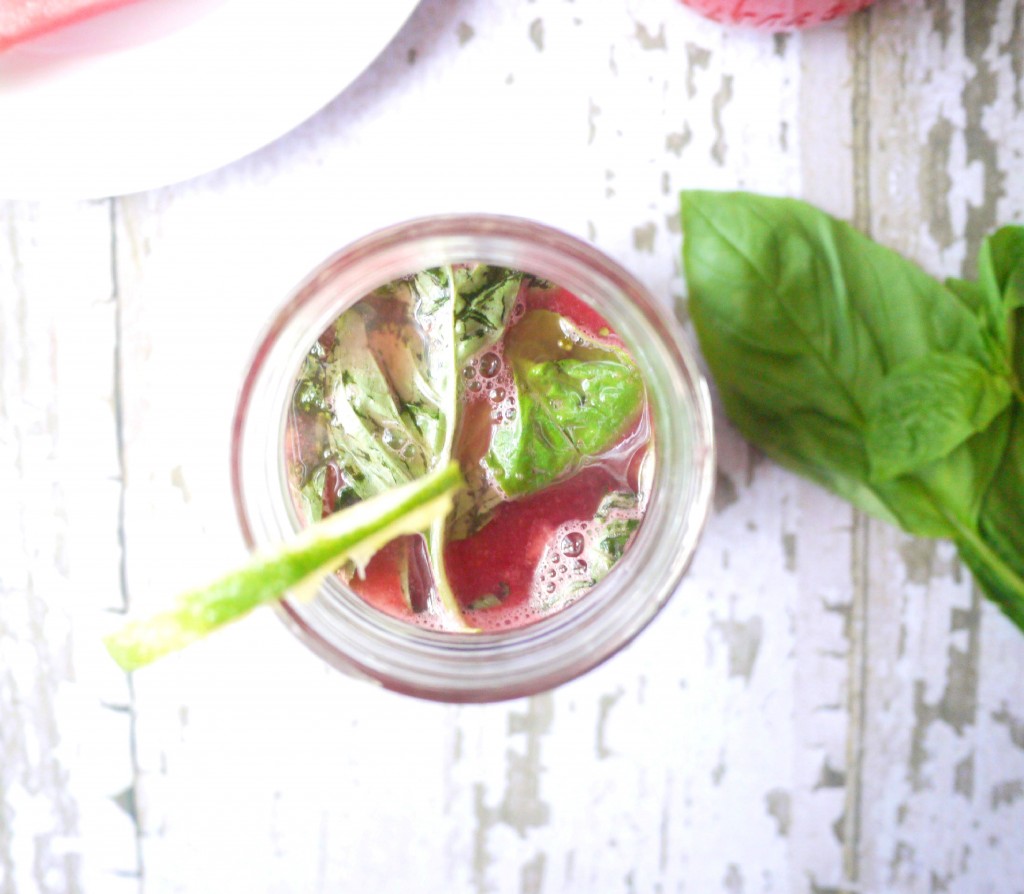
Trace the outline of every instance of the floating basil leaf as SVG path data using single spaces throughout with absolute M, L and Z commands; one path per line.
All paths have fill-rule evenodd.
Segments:
M 805 203 L 738 193 L 687 192 L 682 195 L 685 270 L 690 292 L 690 313 L 728 414 L 740 431 L 774 458 L 839 493 L 864 510 L 901 525 L 911 534 L 954 538 L 986 591 L 1024 628 L 1024 587 L 1018 538 L 1021 525 L 1020 348 L 1013 339 L 1022 296 L 1024 245 L 1020 227 L 1001 230 L 983 249 L 980 282 L 951 281 L 949 288 L 935 281 L 910 262 Z
M 335 463 L 353 493 L 363 499 L 451 461 L 458 413 L 459 367 L 470 355 L 500 340 L 520 288 L 521 274 L 497 268 L 477 266 L 464 268 L 434 268 L 391 284 L 342 314 L 333 324 L 326 350 L 319 342 L 307 356 L 293 399 L 298 410 L 308 414 L 320 413 L 329 419 L 323 463 L 309 470 L 298 491 L 309 519 L 316 520 L 326 511 L 323 502 L 327 466 Z M 461 611 L 448 583 L 442 555 L 447 526 L 438 518 L 426 536 L 437 597 L 455 626 L 464 626 Z
M 483 594 L 472 601 L 468 607 L 472 611 L 479 611 L 497 607 L 508 597 L 510 590 L 509 584 L 501 580 L 498 584 L 494 592 Z
M 444 440 L 434 446 L 438 462 L 447 462 L 452 456 L 459 401 L 460 366 L 475 353 L 496 343 L 502 335 L 519 291 L 522 278 L 521 274 L 501 268 L 477 265 L 425 271 L 413 279 L 419 296 L 415 304 L 415 318 L 425 334 L 428 377 L 439 394 L 439 409 L 446 420 Z M 438 597 L 448 614 L 461 626 L 466 627 L 461 609 L 448 581 L 444 559 L 444 544 L 448 536 L 448 525 L 444 519 L 438 519 L 431 528 L 427 541 Z
M 585 547 L 579 559 L 585 566 L 586 577 L 575 584 L 573 590 L 589 590 L 602 580 L 624 553 L 633 534 L 640 523 L 639 496 L 629 491 L 616 491 L 606 495 L 601 501 L 589 526 L 585 541 Z
M 496 508 L 504 501 L 503 495 L 493 484 L 484 467 L 477 463 L 467 466 L 465 473 L 466 487 L 457 496 L 447 523 L 447 535 L 449 539 L 456 540 L 465 539 L 478 531 L 490 521 Z
M 320 520 L 324 515 L 324 492 L 326 483 L 327 465 L 319 465 L 312 473 L 299 489 L 300 496 L 306 518 L 313 521 Z
M 643 407 L 644 389 L 640 373 L 624 350 L 589 339 L 566 319 L 550 311 L 534 310 L 525 315 L 505 339 L 505 358 L 512 370 L 516 392 L 516 412 L 512 419 L 504 419 L 495 429 L 486 461 L 503 491 L 511 497 L 533 492 L 577 470 L 588 459 L 613 447 L 636 421 Z
M 430 365 L 431 372 L 443 378 L 456 371 L 455 367 L 499 341 L 503 335 L 522 283 L 523 274 L 502 268 L 480 265 L 467 267 L 430 269 L 414 277 L 417 294 L 414 312 L 416 319 L 425 332 L 428 348 L 440 355 L 437 362 Z
M 458 362 L 463 363 L 474 355 L 496 344 L 503 335 L 521 286 L 522 274 L 502 268 L 479 265 L 472 267 L 455 269 L 455 326 Z
M 299 409 L 306 413 L 326 412 L 327 408 L 325 393 L 326 384 L 323 365 L 321 361 L 325 354 L 324 348 L 318 340 L 310 350 L 304 360 L 302 370 L 298 378 L 294 396 L 294 402 Z
M 439 398 L 426 388 L 415 389 L 410 385 L 422 364 L 422 346 L 417 343 L 415 329 L 407 326 L 397 330 L 392 325 L 380 324 L 369 330 L 361 304 L 341 315 L 334 325 L 335 340 L 326 362 L 327 396 L 332 413 L 331 444 L 356 492 L 363 498 L 417 478 L 433 465 L 433 448 L 442 422 L 437 404 Z M 424 420 L 436 420 L 435 427 L 425 426 Z

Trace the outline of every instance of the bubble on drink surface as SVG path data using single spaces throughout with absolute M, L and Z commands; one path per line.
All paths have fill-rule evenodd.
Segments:
M 495 376 L 483 382 L 487 388 L 486 397 L 492 408 L 492 418 L 499 422 L 504 418 L 514 418 L 514 410 L 517 406 L 516 395 L 513 378 L 507 367 L 503 364 Z M 508 416 L 509 410 L 513 410 L 513 416 Z
M 461 373 L 463 377 L 462 396 L 468 402 L 486 399 L 492 406 L 492 421 L 500 421 L 507 407 L 507 394 L 514 392 L 513 379 L 505 363 L 500 345 L 490 348 L 481 356 L 468 361 L 463 367 Z M 501 416 L 494 415 L 496 409 Z
M 566 533 L 560 542 L 560 550 L 563 556 L 572 558 L 580 556 L 583 551 L 585 543 L 585 538 L 581 531 L 572 530 Z
M 531 602 L 536 608 L 545 612 L 561 608 L 580 597 L 589 589 L 590 581 L 586 562 L 578 558 L 586 549 L 587 539 L 583 530 L 586 522 L 571 521 L 562 524 L 555 531 L 546 547 L 536 571 L 531 589 Z M 566 548 L 572 555 L 566 554 Z
M 486 378 L 492 378 L 500 372 L 502 367 L 502 359 L 499 354 L 493 351 L 488 351 L 479 359 L 479 369 L 480 375 Z

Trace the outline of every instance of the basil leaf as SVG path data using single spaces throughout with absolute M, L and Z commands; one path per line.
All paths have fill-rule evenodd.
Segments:
M 418 294 L 415 304 L 415 318 L 425 334 L 428 378 L 438 391 L 438 403 L 442 416 L 447 420 L 442 441 L 434 445 L 439 461 L 447 462 L 452 456 L 459 403 L 459 367 L 476 353 L 497 343 L 503 334 L 521 286 L 522 274 L 502 268 L 476 265 L 471 267 L 446 268 L 426 271 L 413 278 Z M 439 518 L 428 532 L 427 544 L 439 600 L 449 614 L 461 627 L 466 627 L 462 612 L 448 580 L 444 562 L 444 544 L 450 533 L 451 523 Z M 465 497 L 456 505 L 465 513 Z
M 985 545 L 1020 578 L 1024 580 L 1024 397 L 1020 387 L 1024 379 L 1024 339 L 1019 334 L 1024 318 L 1024 226 L 1000 228 L 982 247 L 979 269 L 990 295 L 1000 295 L 1005 313 L 1006 358 L 1012 370 L 1014 388 L 1018 398 L 1013 410 L 1006 453 L 987 493 L 980 513 L 979 528 Z M 1015 589 L 1013 575 L 987 573 L 987 564 L 979 560 L 969 544 L 961 544 L 961 553 L 989 596 L 1024 629 L 1024 597 Z
M 430 271 L 389 284 L 342 314 L 333 324 L 328 337 L 315 345 L 306 358 L 294 395 L 295 411 L 305 417 L 300 430 L 327 432 L 323 463 L 309 471 L 297 491 L 308 520 L 316 521 L 337 506 L 324 507 L 324 492 L 329 465 L 344 479 L 343 503 L 365 499 L 415 479 L 450 462 L 457 407 L 454 322 L 451 318 L 451 269 Z M 433 520 L 426 538 L 434 574 L 435 594 L 456 626 L 466 626 L 443 569 L 444 516 Z M 400 557 L 400 576 L 403 593 L 411 607 L 408 555 Z M 432 308 L 432 330 L 421 329 L 413 308 Z M 312 427 L 309 419 L 321 415 L 327 424 Z
M 912 534 L 952 538 L 982 588 L 1024 630 L 1024 394 L 1020 387 L 1024 350 L 1016 334 L 1024 303 L 1024 227 L 1002 228 L 983 246 L 979 282 L 952 280 L 944 287 L 909 262 L 806 203 L 749 194 L 683 193 L 684 263 L 690 290 L 690 312 L 727 412 L 742 433 L 776 459 L 837 492 L 864 510 L 898 524 Z
M 297 406 L 308 413 L 324 409 L 330 414 L 328 462 L 335 462 L 360 499 L 415 478 L 451 460 L 458 413 L 459 365 L 472 355 L 500 340 L 520 289 L 521 273 L 479 265 L 465 268 L 434 268 L 394 283 L 342 314 L 334 324 L 329 348 L 325 353 L 318 345 L 307 359 L 296 393 Z M 458 603 L 451 591 L 444 568 L 445 522 L 438 518 L 426 536 L 437 597 L 456 625 L 464 626 Z M 310 519 L 322 516 L 323 465 L 313 470 L 299 491 Z
M 426 333 L 428 345 L 441 362 L 430 367 L 435 376 L 443 365 L 451 366 L 454 374 L 454 364 L 461 364 L 476 354 L 496 344 L 503 335 L 523 281 L 522 273 L 486 265 L 467 267 L 430 269 L 418 275 L 413 279 L 418 293 L 414 309 L 415 317 Z M 441 377 L 449 375 L 445 369 Z
M 979 521 L 979 528 L 986 542 L 1024 578 L 1024 405 L 1019 404 L 1014 407 L 1007 449 L 1001 465 L 986 495 Z
M 458 268 L 455 272 L 455 331 L 457 339 L 457 358 L 460 363 L 496 344 L 503 335 L 520 289 L 523 278 L 522 274 L 502 268 L 477 265 L 469 268 Z
M 888 374 L 906 364 L 920 363 L 930 354 L 959 355 L 990 371 L 991 355 L 978 318 L 956 295 L 899 255 L 869 240 L 847 225 L 802 202 L 736 193 L 683 193 L 684 261 L 690 293 L 690 313 L 728 413 L 742 433 L 776 459 L 838 492 L 859 507 L 923 536 L 956 536 L 956 521 L 974 524 L 981 499 L 1001 459 L 1002 445 L 992 438 L 970 438 L 943 457 L 942 451 L 952 439 L 921 453 L 920 460 L 938 459 L 902 477 L 875 482 L 867 445 L 868 418 L 880 412 L 874 400 Z
M 414 394 L 409 382 L 422 364 L 422 349 L 411 326 L 397 331 L 383 324 L 368 330 L 365 309 L 359 305 L 342 314 L 333 326 L 335 339 L 326 363 L 327 397 L 333 416 L 330 431 L 331 446 L 354 489 L 363 498 L 412 480 L 426 472 L 434 463 L 433 448 L 438 435 L 429 427 L 424 427 L 424 419 L 433 418 L 441 425 L 436 395 L 429 393 Z M 410 410 L 411 402 L 419 405 L 416 411 Z
M 989 298 L 993 316 L 1007 319 L 1015 310 L 1024 307 L 1024 225 L 1004 226 L 984 241 L 979 261 L 979 278 Z
M 478 463 L 471 463 L 465 470 L 466 487 L 458 494 L 454 502 L 453 510 L 448 519 L 447 528 L 448 539 L 457 540 L 465 539 L 483 528 L 492 518 L 495 510 L 504 500 L 503 494 L 493 483 L 484 466 Z
M 580 529 L 573 528 L 563 533 L 558 543 L 550 547 L 541 568 L 542 574 L 541 580 L 547 582 L 538 598 L 542 610 L 551 610 L 588 592 L 607 576 L 613 566 L 623 555 L 635 531 L 639 527 L 641 514 L 639 496 L 628 489 L 607 493 L 600 501 L 592 519 Z M 556 578 L 561 578 L 561 585 L 554 583 Z
M 947 286 L 954 290 L 982 320 L 987 330 L 993 351 L 997 353 L 1008 372 L 1019 383 L 1021 379 L 1021 369 L 1014 370 L 1014 354 L 1017 347 L 1017 310 L 1024 308 L 1024 226 L 1005 226 L 983 241 L 978 260 L 979 282 L 954 279 L 947 280 Z
M 588 590 L 602 580 L 621 557 L 640 522 L 639 500 L 637 495 L 628 491 L 617 491 L 604 496 L 588 529 L 585 548 L 581 558 L 585 562 L 589 578 L 584 585 Z
M 528 313 L 508 335 L 505 342 L 505 359 L 512 369 L 518 409 L 511 419 L 505 418 L 496 428 L 485 460 L 505 494 L 513 497 L 533 492 L 580 468 L 586 460 L 611 448 L 636 421 L 643 407 L 644 389 L 640 373 L 624 350 L 589 339 L 566 319 L 551 311 L 535 310 Z
M 324 516 L 323 497 L 326 480 L 327 465 L 323 464 L 317 467 L 299 489 L 299 493 L 306 518 L 315 521 L 319 520 Z
M 302 411 L 306 413 L 326 412 L 327 408 L 325 393 L 326 384 L 323 365 L 321 361 L 325 354 L 323 347 L 318 340 L 303 360 L 303 367 L 298 379 L 294 394 L 294 403 Z
M 976 362 L 960 355 L 933 352 L 891 370 L 882 380 L 874 396 L 866 423 L 865 441 L 871 467 L 871 477 L 874 482 L 886 481 L 917 470 L 947 455 L 972 435 L 986 429 L 1011 400 L 1012 392 L 1006 380 L 993 374 Z

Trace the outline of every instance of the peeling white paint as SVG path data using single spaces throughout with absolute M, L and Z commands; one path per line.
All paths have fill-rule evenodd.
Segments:
M 621 261 L 667 303 L 683 309 L 676 193 L 684 187 L 739 188 L 802 195 L 862 226 L 941 276 L 968 270 L 985 222 L 1021 215 L 1024 108 L 1019 100 L 1021 0 L 963 4 L 886 0 L 858 19 L 786 38 L 722 29 L 669 0 L 627 0 L 622 4 L 426 0 L 393 44 L 358 82 L 300 130 L 222 172 L 176 187 L 106 203 L 0 206 L 0 657 L 0 891 L 169 892 L 179 891 L 570 892 L 1024 892 L 1024 638 L 975 593 L 949 545 L 914 542 L 757 456 L 720 417 L 719 497 L 702 546 L 676 597 L 634 645 L 592 673 L 550 694 L 500 705 L 456 707 L 415 702 L 336 675 L 295 644 L 270 614 L 253 618 L 137 677 L 133 694 L 97 648 L 106 613 L 123 601 L 150 607 L 242 554 L 227 482 L 227 428 L 242 367 L 261 325 L 296 280 L 336 247 L 378 226 L 422 213 L 480 208 L 535 217 L 584 236 Z M 440 119 L 462 124 L 455 139 L 431 140 Z

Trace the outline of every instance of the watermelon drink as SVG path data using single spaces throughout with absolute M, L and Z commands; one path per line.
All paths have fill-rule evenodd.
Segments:
M 863 9 L 872 4 L 875 0 L 681 0 L 684 4 L 711 18 L 724 23 L 763 28 L 777 31 L 810 27 Z
M 643 515 L 654 457 L 643 381 L 635 362 L 604 318 L 570 292 L 521 272 L 476 263 L 413 274 L 377 289 L 333 321 L 308 352 L 294 390 L 285 447 L 297 509 L 307 523 L 457 458 L 469 485 L 443 530 L 401 538 L 374 556 L 366 568 L 340 571 L 349 587 L 377 609 L 409 622 L 439 630 L 499 630 L 533 623 L 584 596 L 609 572 L 631 541 Z M 452 302 L 447 339 L 443 317 Z
M 457 461 L 467 482 L 451 513 L 422 534 L 397 538 L 327 579 L 316 594 L 292 594 L 281 602 L 279 614 L 298 638 L 334 666 L 401 692 L 447 701 L 481 701 L 515 697 L 556 686 L 608 658 L 640 632 L 671 595 L 688 563 L 707 514 L 714 464 L 709 398 L 688 343 L 659 304 L 618 265 L 578 239 L 526 220 L 478 215 L 429 218 L 374 233 L 330 258 L 299 287 L 270 325 L 255 354 L 236 409 L 232 458 L 235 498 L 244 535 L 252 548 L 264 546 L 323 516 Z

